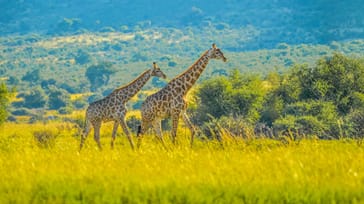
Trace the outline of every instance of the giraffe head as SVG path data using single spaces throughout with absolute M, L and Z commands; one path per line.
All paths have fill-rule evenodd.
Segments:
M 155 76 L 158 77 L 165 79 L 166 79 L 166 75 L 163 73 L 159 67 L 156 62 L 153 62 L 153 64 L 151 76 Z
M 227 58 L 225 58 L 223 52 L 218 48 L 217 48 L 215 44 L 212 44 L 212 48 L 209 50 L 210 58 L 215 59 L 220 59 L 224 61 L 225 63 L 227 60 Z

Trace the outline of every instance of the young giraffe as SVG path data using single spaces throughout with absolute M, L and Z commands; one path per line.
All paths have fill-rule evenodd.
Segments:
M 143 103 L 141 108 L 142 116 L 142 122 L 138 129 L 137 138 L 138 136 L 138 147 L 141 143 L 142 137 L 151 124 L 152 125 L 160 141 L 164 144 L 161 131 L 161 120 L 167 117 L 172 117 L 172 142 L 176 143 L 176 133 L 179 119 L 181 114 L 185 123 L 191 131 L 191 145 L 192 147 L 195 132 L 194 128 L 186 113 L 187 103 L 185 97 L 188 92 L 197 80 L 206 67 L 210 59 L 220 59 L 226 62 L 227 60 L 221 50 L 217 48 L 215 44 L 213 44 L 211 49 L 205 51 L 199 59 L 183 73 L 173 79 L 161 90 L 147 97 Z
M 81 138 L 80 149 L 81 150 L 89 132 L 91 129 L 91 124 L 94 129 L 94 138 L 97 143 L 99 148 L 101 149 L 100 136 L 100 128 L 102 122 L 114 121 L 114 125 L 112 133 L 111 147 L 113 148 L 116 134 L 119 123 L 120 124 L 129 141 L 132 148 L 134 148 L 134 144 L 128 129 L 125 121 L 125 117 L 127 110 L 125 105 L 127 101 L 131 99 L 146 83 L 152 76 L 160 77 L 165 79 L 166 75 L 163 73 L 155 62 L 153 62 L 153 67 L 147 70 L 134 80 L 126 85 L 116 89 L 110 94 L 104 98 L 100 100 L 94 102 L 89 105 L 86 112 L 86 125 L 85 129 Z

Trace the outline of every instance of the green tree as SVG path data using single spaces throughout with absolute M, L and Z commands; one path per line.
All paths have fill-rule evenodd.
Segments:
M 67 106 L 71 104 L 70 96 L 68 92 L 67 91 L 63 89 L 59 89 L 55 87 L 53 87 L 49 90 L 48 99 L 48 105 L 49 109 L 56 110 Z
M 341 54 L 335 53 L 333 57 L 320 59 L 317 66 L 315 70 L 314 74 L 318 79 L 315 81 L 324 81 L 322 86 L 327 86 L 326 91 L 323 97 L 327 100 L 334 101 L 337 107 L 340 114 L 343 115 L 348 114 L 352 110 L 356 96 L 354 95 L 358 93 L 364 94 L 364 63 L 358 59 L 352 58 L 347 57 Z M 320 89 L 315 87 L 321 87 L 320 84 L 312 87 L 315 90 Z
M 34 69 L 36 70 L 28 71 L 22 78 L 23 81 L 27 81 L 31 84 L 33 85 L 37 83 L 37 82 L 41 80 L 40 74 L 40 70 L 38 69 Z
M 23 103 L 22 101 L 22 106 L 28 108 L 43 108 L 45 105 L 47 101 L 47 96 L 44 90 L 39 86 L 38 86 L 27 92 L 21 95 L 24 99 Z
M 326 57 L 319 60 L 316 66 L 310 67 L 306 65 L 297 65 L 288 73 L 281 77 L 280 85 L 277 89 L 270 93 L 267 105 L 262 120 L 273 125 L 276 130 L 283 131 L 294 130 L 301 134 L 314 134 L 323 137 L 338 137 L 346 132 L 345 135 L 356 134 L 360 134 L 360 127 L 364 125 L 361 118 L 364 107 L 364 63 L 358 59 L 346 57 L 340 54 L 335 54 L 331 57 Z M 341 124 L 341 120 L 345 120 L 345 124 Z
M 262 107 L 267 90 L 264 86 L 262 81 L 258 75 L 243 75 L 236 70 L 231 72 L 229 76 L 221 76 L 213 78 L 202 83 L 196 94 L 198 101 L 198 106 L 195 112 L 195 120 L 201 122 L 207 121 L 210 117 L 219 118 L 222 116 L 241 116 L 245 118 L 245 120 L 253 124 L 259 120 Z
M 229 76 L 229 80 L 232 85 L 232 89 L 228 92 L 228 96 L 231 107 L 230 108 L 230 114 L 239 115 L 244 116 L 248 122 L 253 124 L 258 121 L 260 117 L 260 113 L 263 106 L 265 96 L 268 90 L 264 87 L 263 82 L 258 75 L 244 75 L 235 70 Z
M 3 83 L 0 83 L 0 125 L 6 121 L 8 114 L 7 110 L 7 106 L 9 102 L 9 92 L 5 83 L 1 82 Z
M 194 117 L 195 122 L 202 123 L 205 121 L 209 120 L 209 115 L 218 118 L 224 115 L 228 115 L 229 111 L 229 106 L 227 100 L 227 96 L 226 92 L 227 92 L 231 89 L 231 85 L 226 77 L 216 77 L 205 81 L 202 83 L 197 92 L 196 95 L 198 103 L 197 109 L 195 110 Z
M 76 56 L 75 55 L 75 59 L 76 63 L 82 65 L 92 62 L 93 59 L 91 55 L 88 53 L 82 50 L 78 50 L 78 52 Z
M 90 81 L 91 87 L 91 91 L 96 91 L 97 88 L 103 86 L 103 85 L 107 85 L 109 81 L 110 75 L 116 72 L 111 63 L 105 62 L 104 62 L 97 65 L 93 65 L 87 68 L 86 72 L 85 74 L 89 81 Z
M 299 100 L 310 100 L 312 99 L 317 100 L 332 101 L 337 107 L 340 114 L 343 115 L 348 114 L 353 107 L 356 93 L 364 93 L 364 64 L 358 59 L 345 57 L 344 55 L 336 53 L 331 57 L 322 58 L 318 61 L 317 65 L 313 67 L 309 67 L 306 65 L 295 66 L 292 71 L 288 76 L 286 80 L 282 82 L 282 86 L 280 92 L 286 102 L 295 102 Z
M 300 134 L 311 135 L 316 135 L 320 137 L 332 137 L 338 134 L 338 129 L 337 123 L 338 117 L 335 105 L 331 102 L 322 101 L 318 100 L 311 100 L 309 101 L 300 101 L 295 103 L 287 104 L 284 108 L 281 114 L 281 117 L 274 121 L 273 125 L 275 130 L 282 132 L 292 131 Z

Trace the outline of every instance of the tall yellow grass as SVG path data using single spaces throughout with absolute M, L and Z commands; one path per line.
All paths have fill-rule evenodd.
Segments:
M 141 148 L 135 151 L 131 149 L 125 137 L 120 133 L 114 150 L 110 149 L 111 124 L 104 125 L 101 133 L 104 150 L 98 151 L 91 133 L 82 152 L 78 152 L 79 139 L 78 130 L 72 123 L 53 122 L 52 123 L 22 124 L 7 123 L 1 127 L 0 146 L 0 203 L 364 203 L 364 148 L 358 140 L 334 140 L 330 141 L 312 140 L 303 140 L 299 142 L 283 143 L 277 140 L 261 139 L 242 140 L 226 137 L 222 143 L 204 140 L 197 140 L 193 148 L 189 148 L 189 132 L 182 128 L 178 130 L 179 145 L 171 145 L 166 133 L 167 150 L 162 147 L 153 136 L 147 135 L 143 141 Z M 55 136 L 53 146 L 42 146 L 34 136 L 36 131 Z

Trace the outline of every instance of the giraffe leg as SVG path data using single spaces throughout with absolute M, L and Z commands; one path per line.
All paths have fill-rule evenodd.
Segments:
M 178 126 L 179 118 L 179 114 L 175 114 L 177 115 L 173 115 L 172 118 L 172 131 L 171 129 L 172 143 L 175 144 L 176 144 L 177 140 L 176 142 L 176 135 Z
M 100 132 L 101 122 L 98 121 L 93 124 L 94 128 L 94 139 L 96 142 L 100 150 L 102 150 L 102 148 L 100 140 Z
M 185 111 L 182 115 L 183 117 L 184 122 L 188 127 L 190 129 L 191 135 L 191 139 L 190 143 L 191 147 L 192 147 L 194 139 L 195 133 L 195 129 L 189 118 L 186 113 Z
M 128 139 L 132 149 L 134 150 L 134 143 L 131 136 L 125 121 L 125 119 L 123 119 L 120 121 L 121 127 L 122 127 L 124 132 L 126 135 Z
M 81 137 L 80 146 L 79 152 L 80 151 L 81 151 L 82 148 L 86 139 L 87 139 L 87 137 L 91 129 L 91 124 L 89 120 L 86 120 L 86 123 L 85 128 Z
M 153 127 L 157 136 L 158 140 L 161 142 L 165 149 L 166 147 L 166 146 L 163 138 L 161 124 L 161 120 L 155 120 L 153 123 Z
M 116 121 L 114 123 L 112 134 L 111 146 L 112 150 L 114 146 L 114 142 L 116 137 L 117 130 L 119 123 L 120 122 Z

